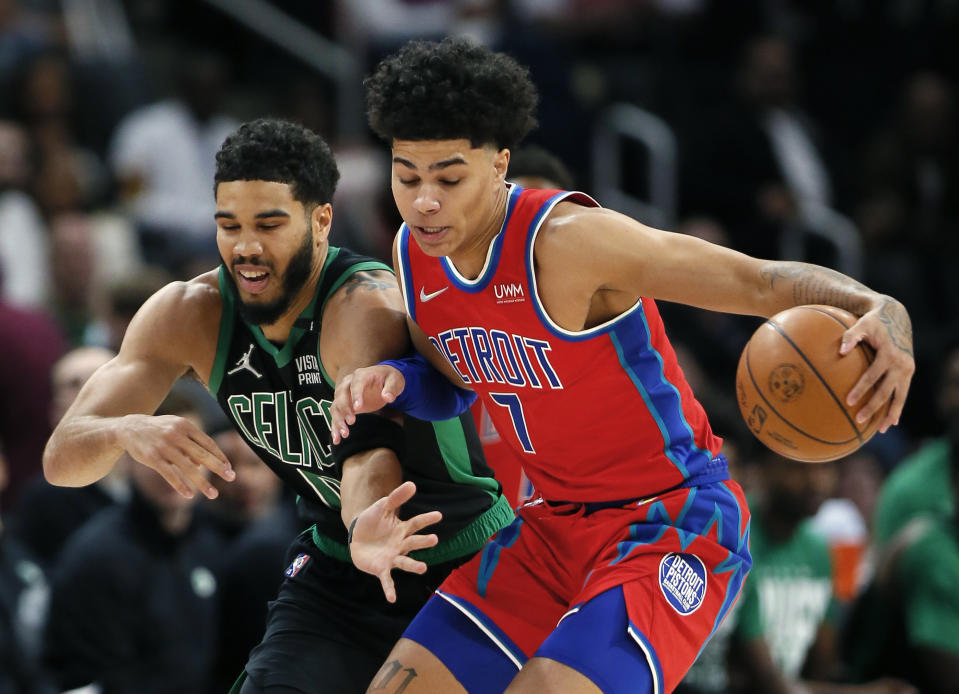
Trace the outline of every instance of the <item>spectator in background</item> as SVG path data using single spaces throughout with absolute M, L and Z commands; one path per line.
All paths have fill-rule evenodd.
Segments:
M 0 0 L 0 80 L 15 71 L 24 61 L 56 44 L 58 40 L 58 33 L 56 23 L 53 18 L 24 8 L 19 0 Z M 7 85 L 0 84 L 0 90 Z
M 282 491 L 282 482 L 250 447 L 222 414 L 218 412 L 217 420 L 207 428 L 207 432 L 230 462 L 237 476 L 230 484 L 214 476 L 210 481 L 219 493 L 215 499 L 204 499 L 202 508 L 226 542 L 233 540 L 252 523 L 265 518 L 275 511 Z M 284 547 L 284 551 L 293 538 L 291 534 Z
M 959 277 L 954 270 L 959 258 L 959 136 L 955 74 L 951 83 L 943 74 L 923 71 L 912 74 L 904 84 L 893 122 L 875 135 L 866 149 L 860 171 L 860 199 L 855 214 L 866 244 L 865 280 L 885 293 L 895 292 L 915 316 L 916 331 L 925 338 L 917 344 L 918 393 L 909 421 L 913 435 L 935 436 L 934 422 L 915 404 L 934 399 L 938 385 L 931 378 L 956 326 L 955 318 L 959 313 Z
M 93 300 L 96 289 L 96 256 L 94 230 L 87 216 L 79 212 L 56 215 L 50 222 L 50 240 L 51 244 L 50 263 L 52 279 L 50 306 L 70 344 L 75 347 L 83 344 L 88 327 L 93 319 Z
M 195 518 L 194 500 L 179 495 L 156 471 L 144 465 L 129 465 L 133 492 L 130 501 L 96 515 L 70 538 L 52 575 L 52 599 L 45 644 L 45 663 L 61 690 L 96 684 L 103 694 L 177 692 L 181 694 L 206 694 L 212 680 L 213 661 L 217 643 L 216 577 L 223 545 L 214 531 Z M 182 416 L 200 425 L 194 402 L 173 391 L 156 414 Z
M 0 520 L 0 692 L 7 694 L 52 694 L 53 690 L 41 676 L 38 658 L 41 628 L 49 591 L 41 568 L 24 548 L 7 531 Z M 0 491 L 6 486 L 6 469 L 2 452 L 0 450 Z
M 179 68 L 177 96 L 135 110 L 122 120 L 112 137 L 110 163 L 119 185 L 121 196 L 129 205 L 137 227 L 144 259 L 148 263 L 160 265 L 178 277 L 190 277 L 199 262 L 204 271 L 218 262 L 213 223 L 214 201 L 209 181 L 213 180 L 216 150 L 239 123 L 223 113 L 221 101 L 227 81 L 226 66 L 220 58 L 211 54 L 194 54 L 182 58 Z
M 159 267 L 147 266 L 137 271 L 119 275 L 107 285 L 103 295 L 98 300 L 98 317 L 95 324 L 91 326 L 88 339 L 92 343 L 118 352 L 128 326 L 134 315 L 150 296 L 171 281 L 170 275 Z
M 834 186 L 817 130 L 801 107 L 797 59 L 793 47 L 783 39 L 772 36 L 760 36 L 748 44 L 737 79 L 737 92 L 731 104 L 708 121 L 691 137 L 688 152 L 686 191 L 686 208 L 716 216 L 729 230 L 733 247 L 748 254 L 766 258 L 780 258 L 780 238 L 785 225 L 799 223 L 803 204 L 831 205 Z
M 47 570 L 51 569 L 69 537 L 97 512 L 127 498 L 129 491 L 125 467 L 119 466 L 110 475 L 87 487 L 72 488 L 49 485 L 39 473 L 25 485 L 13 523 L 13 532 Z M 83 385 L 96 370 L 114 356 L 114 352 L 103 348 L 82 347 L 71 350 L 57 361 L 52 370 L 52 383 L 53 397 L 50 418 L 52 425 L 59 421 Z
M 918 687 L 923 694 L 952 694 L 956 693 L 959 668 L 959 592 L 955 589 L 959 581 L 959 517 L 954 513 L 918 516 L 907 523 L 886 546 L 874 582 L 855 606 L 845 634 L 844 645 L 851 676 L 854 681 L 883 676 L 901 677 Z M 959 493 L 959 457 L 954 456 L 950 462 L 951 495 Z M 952 376 L 959 385 L 959 369 Z
M 942 436 L 925 444 L 914 454 L 904 460 L 890 473 L 880 493 L 874 524 L 874 535 L 877 546 L 882 548 L 913 518 L 928 514 L 953 516 L 957 507 L 952 474 L 955 459 L 959 459 L 959 344 L 945 353 L 939 372 L 938 412 L 945 426 Z
M 830 551 L 826 540 L 814 532 L 809 521 L 824 500 L 835 492 L 836 469 L 833 464 L 805 464 L 793 462 L 764 449 L 759 460 L 761 488 L 751 503 L 750 549 L 754 557 L 754 567 L 736 607 L 687 676 L 682 693 L 739 691 L 785 694 L 803 690 L 816 694 L 851 692 L 883 694 L 916 693 L 911 687 L 888 679 L 848 688 L 833 684 L 841 675 L 836 628 L 838 613 L 833 594 Z M 723 660 L 729 658 L 732 668 L 724 671 Z
M 562 160 L 544 148 L 534 145 L 527 145 L 518 148 L 511 156 L 508 172 L 509 180 L 525 188 L 552 188 L 562 190 L 571 190 L 575 189 L 573 176 Z
M 29 158 L 30 143 L 26 131 L 15 122 L 0 120 L 0 276 L 0 293 L 9 302 L 18 306 L 38 308 L 45 304 L 49 279 L 48 240 L 45 225 L 35 202 L 26 191 L 33 174 Z
M 20 491 L 25 482 L 41 472 L 41 459 L 46 440 L 52 430 L 49 418 L 51 403 L 50 371 L 65 349 L 64 339 L 56 323 L 47 315 L 31 309 L 19 308 L 10 305 L 0 294 L 0 325 L 4 334 L 0 344 L 0 446 L 4 450 L 7 466 L 7 486 L 0 496 L 0 507 L 9 512 L 15 512 Z
M 297 518 L 293 494 L 283 494 L 282 483 L 221 414 L 220 423 L 207 430 L 230 461 L 236 474 L 235 480 L 228 484 L 210 478 L 220 495 L 215 499 L 204 501 L 203 506 L 220 519 L 218 524 L 223 532 L 233 531 L 224 559 L 220 587 L 220 644 L 217 661 L 217 691 L 227 691 L 244 668 L 250 652 L 264 637 L 268 602 L 276 598 L 284 570 L 296 557 L 287 555 L 292 540 L 310 524 Z

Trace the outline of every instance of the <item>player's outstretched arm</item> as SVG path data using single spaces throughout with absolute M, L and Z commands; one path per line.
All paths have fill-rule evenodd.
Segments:
M 392 603 L 396 598 L 391 573 L 395 569 L 422 573 L 426 565 L 407 557 L 408 552 L 436 544 L 437 536 L 415 534 L 421 529 L 440 520 L 441 514 L 432 511 L 401 522 L 398 513 L 400 506 L 416 493 L 413 483 L 404 484 L 398 453 L 404 442 L 399 416 L 386 411 L 366 414 L 355 436 L 347 442 L 334 438 L 334 454 L 341 465 L 341 516 L 346 527 L 350 529 L 350 550 L 356 568 L 379 577 L 386 597 Z M 399 289 L 391 272 L 375 270 L 357 273 L 329 300 L 323 314 L 320 354 L 325 369 L 334 377 L 339 389 L 346 377 L 360 369 L 387 359 L 399 358 L 409 352 L 410 344 Z
M 653 229 L 615 212 L 561 203 L 551 216 L 535 247 L 540 286 L 563 282 L 580 286 L 582 296 L 593 297 L 598 293 L 635 299 L 646 296 L 718 311 L 768 317 L 795 305 L 824 304 L 842 308 L 861 317 L 844 335 L 841 352 L 845 354 L 864 341 L 876 350 L 875 360 L 848 395 L 849 404 L 854 405 L 876 384 L 876 393 L 859 409 L 858 418 L 865 422 L 889 402 L 889 411 L 879 426 L 882 432 L 898 422 L 915 368 L 913 355 L 911 322 L 904 306 L 893 298 L 878 293 L 847 276 L 830 269 L 806 263 L 762 260 L 686 235 Z
M 191 368 L 209 371 L 215 350 L 215 338 L 207 360 L 199 359 L 209 348 L 204 342 L 204 320 L 201 294 L 207 290 L 195 282 L 170 284 L 149 300 L 132 321 L 118 355 L 98 370 L 88 381 L 55 429 L 46 446 L 43 459 L 44 474 L 50 483 L 62 486 L 83 486 L 99 480 L 110 471 L 121 454 L 126 451 L 138 462 L 154 469 L 183 496 L 192 497 L 196 489 L 212 499 L 218 494 L 207 478 L 207 469 L 230 481 L 235 476 L 228 461 L 209 436 L 185 419 L 174 416 L 152 416 L 175 380 Z M 218 313 L 212 328 L 216 335 Z

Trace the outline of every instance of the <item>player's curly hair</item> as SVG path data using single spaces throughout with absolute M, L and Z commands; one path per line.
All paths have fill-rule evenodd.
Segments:
M 214 179 L 214 192 L 221 182 L 256 180 L 284 183 L 290 185 L 293 198 L 307 206 L 331 202 L 340 176 L 332 151 L 322 137 L 301 125 L 279 119 L 262 118 L 245 123 L 225 139 L 216 155 L 216 167 Z
M 463 39 L 447 38 L 440 42 L 412 41 L 404 45 L 397 53 L 382 60 L 365 82 L 369 125 L 377 135 L 390 143 L 394 140 L 433 140 L 468 139 L 474 147 L 491 144 L 499 148 L 514 148 L 537 123 L 534 114 L 538 96 L 527 69 L 505 54 L 497 53 Z

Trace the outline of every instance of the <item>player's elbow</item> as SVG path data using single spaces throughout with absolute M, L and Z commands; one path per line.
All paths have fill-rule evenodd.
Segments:
M 44 476 L 47 482 L 56 486 L 71 486 L 68 473 L 68 467 L 65 462 L 62 448 L 56 439 L 56 432 L 47 441 L 43 454 L 42 461 L 42 467 Z

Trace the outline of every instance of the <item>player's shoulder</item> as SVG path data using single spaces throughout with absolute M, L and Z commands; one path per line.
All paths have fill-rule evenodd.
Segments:
M 165 316 L 178 323 L 190 323 L 193 329 L 199 328 L 205 321 L 218 325 L 223 302 L 218 280 L 218 270 L 212 270 L 189 280 L 171 282 L 159 290 L 144 306 L 157 316 Z
M 212 271 L 187 281 L 177 281 L 169 283 L 156 292 L 142 307 L 133 318 L 124 341 L 124 351 L 143 355 L 154 354 L 163 354 L 183 359 L 185 363 L 193 364 L 196 356 L 206 351 L 211 345 L 214 350 L 219 328 L 223 303 L 218 284 L 216 271 Z
M 594 246 L 597 230 L 606 224 L 611 211 L 596 207 L 589 207 L 573 200 L 562 200 L 553 206 L 541 225 L 535 241 L 535 251 L 538 261 L 555 262 L 572 262 L 578 265 L 590 257 L 591 247 Z
M 402 299 L 396 277 L 390 269 L 384 266 L 370 265 L 350 272 L 330 294 L 327 309 L 332 308 L 355 310 L 366 307 L 375 308 L 382 307 L 403 310 Z

